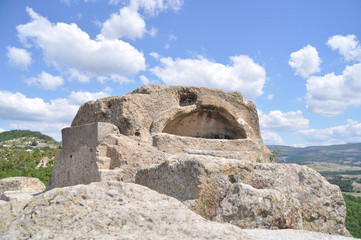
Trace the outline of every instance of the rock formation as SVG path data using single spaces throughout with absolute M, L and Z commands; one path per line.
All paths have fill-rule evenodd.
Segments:
M 105 239 L 125 239 L 129 240 L 148 239 L 172 239 L 177 240 L 192 239 L 227 240 L 232 239 L 253 240 L 292 239 L 301 240 L 310 239 L 349 240 L 350 238 L 313 232 L 280 230 L 276 231 L 266 230 L 244 230 L 233 225 L 220 223 L 207 220 L 190 210 L 176 199 L 159 193 L 137 184 L 117 182 L 104 182 L 53 189 L 33 198 L 24 209 L 21 214 L 11 215 L 6 207 L 0 207 L 0 239 Z
M 134 182 L 135 173 L 142 168 L 161 163 L 167 155 L 182 153 L 211 156 L 215 156 L 243 160 L 268 162 L 270 152 L 264 145 L 260 133 L 257 111 L 254 103 L 245 101 L 240 93 L 236 92 L 226 93 L 221 90 L 191 87 L 179 87 L 159 85 L 151 85 L 142 87 L 124 96 L 110 97 L 88 102 L 82 105 L 74 119 L 71 127 L 62 130 L 63 141 L 63 150 L 57 154 L 54 163 L 54 171 L 49 188 L 69 186 L 77 184 L 85 184 L 106 179 L 121 180 L 129 182 Z
M 305 166 L 273 163 L 260 135 L 257 111 L 254 104 L 243 99 L 241 93 L 204 88 L 155 85 L 141 87 L 124 96 L 111 97 L 88 102 L 81 106 L 70 127 L 62 130 L 63 150 L 57 153 L 54 162 L 54 169 L 48 191 L 30 199 L 21 213 L 12 212 L 10 202 L 0 201 L 0 235 L 7 239 L 81 238 L 122 239 L 280 239 L 324 239 L 348 239 L 337 235 L 330 238 L 328 234 L 349 235 L 344 225 L 346 209 L 339 187 L 330 184 L 320 174 Z M 293 229 L 288 231 L 275 229 Z
M 40 180 L 36 178 L 24 177 L 8 177 L 10 178 L 0 179 L 0 207 L 9 208 L 14 214 L 21 210 L 32 197 L 36 194 L 45 191 L 45 186 Z
M 203 156 L 190 156 L 184 154 L 170 157 L 160 165 L 138 171 L 136 178 L 136 183 L 141 184 L 159 192 L 176 198 L 204 217 L 215 221 L 231 223 L 242 228 L 293 229 L 302 229 L 333 234 L 349 234 L 344 226 L 346 207 L 338 187 L 327 182 L 325 178 L 309 167 L 291 164 L 261 163 Z

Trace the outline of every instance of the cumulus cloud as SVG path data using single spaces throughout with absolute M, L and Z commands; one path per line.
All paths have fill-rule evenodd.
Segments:
M 257 64 L 250 57 L 243 55 L 230 57 L 231 61 L 231 65 L 224 65 L 207 59 L 203 57 L 192 59 L 183 59 L 161 58 L 160 61 L 161 65 L 149 70 L 165 83 L 171 85 L 178 85 L 199 86 L 216 88 L 220 88 L 229 91 L 240 91 L 248 99 L 254 99 L 263 93 L 263 88 L 266 78 L 266 73 L 264 68 Z
M 120 38 L 125 37 L 129 38 L 133 40 L 137 38 L 141 38 L 146 31 L 146 24 L 142 17 L 137 11 L 137 9 L 127 7 L 123 7 L 118 14 L 112 14 L 110 18 L 104 22 L 102 28 L 101 33 L 105 38 L 110 39 L 116 39 Z
M 0 90 L 0 119 L 6 120 L 23 121 L 36 121 L 59 122 L 70 122 L 75 115 L 80 105 L 87 101 L 108 96 L 108 94 L 104 92 L 95 93 L 81 92 L 72 92 L 68 98 L 58 98 L 47 102 L 40 98 L 29 98 L 18 92 L 14 93 L 7 91 Z
M 307 91 L 306 98 L 308 111 L 314 113 L 326 116 L 332 116 L 344 113 L 348 107 L 352 106 L 357 107 L 361 105 L 361 83 L 360 79 L 361 73 L 361 63 L 350 66 L 347 66 L 341 75 L 336 75 L 333 73 L 327 74 L 323 76 L 314 76 L 308 79 L 306 86 Z
M 8 47 L 7 50 L 8 50 L 7 55 L 9 64 L 12 66 L 22 70 L 26 70 L 31 63 L 32 61 L 31 55 L 26 49 L 22 49 L 14 47 Z
M 301 110 L 284 113 L 278 110 L 274 110 L 276 111 L 271 111 L 267 114 L 263 113 L 262 111 L 258 111 L 260 122 L 260 126 L 262 130 L 271 130 L 286 131 L 293 132 L 301 129 L 305 129 L 309 127 L 309 120 L 304 118 Z
M 261 133 L 262 138 L 265 144 L 268 145 L 283 145 L 284 143 L 284 142 L 281 136 L 280 136 L 276 133 L 266 130 L 262 130 Z
M 29 85 L 34 85 L 42 88 L 46 90 L 55 90 L 60 86 L 63 84 L 63 78 L 60 76 L 54 76 L 50 74 L 43 71 L 42 73 L 37 76 L 39 77 L 34 77 L 26 79 L 25 82 Z
M 307 46 L 298 51 L 291 53 L 290 56 L 289 62 L 288 62 L 291 67 L 295 69 L 295 74 L 300 76 L 304 78 L 306 78 L 315 73 L 320 72 L 320 65 L 322 61 L 319 57 L 316 48 L 310 45 L 307 45 Z
M 329 128 L 321 129 L 311 129 L 301 130 L 297 133 L 302 136 L 311 144 L 322 144 L 326 145 L 331 144 L 341 144 L 349 142 L 361 142 L 361 124 L 357 121 L 351 120 L 349 119 L 346 125 L 337 126 Z
M 355 35 L 349 35 L 345 36 L 339 35 L 335 35 L 328 40 L 327 45 L 333 50 L 338 50 L 340 55 L 342 55 L 346 61 L 350 61 L 354 60 L 357 61 L 361 61 L 361 46 L 357 40 Z
M 89 35 L 83 31 L 75 24 L 58 23 L 54 24 L 50 22 L 45 18 L 35 12 L 30 8 L 26 9 L 31 18 L 31 22 L 26 24 L 17 26 L 18 36 L 20 40 L 24 45 L 37 47 L 41 49 L 43 53 L 45 61 L 58 67 L 65 67 L 74 68 L 81 72 L 85 72 L 90 75 L 95 76 L 112 74 L 131 75 L 135 74 L 142 70 L 145 70 L 145 59 L 142 53 L 126 42 L 116 39 L 110 40 L 100 36 L 95 40 L 90 39 Z
M 89 101 L 94 100 L 101 98 L 108 97 L 109 95 L 108 93 L 104 91 L 96 93 L 84 92 L 80 92 L 82 91 L 74 92 L 73 90 L 69 96 L 69 104 L 79 106 Z
M 67 71 L 68 79 L 71 81 L 75 79 L 76 79 L 80 82 L 84 83 L 88 83 L 90 81 L 90 77 L 85 73 L 82 73 L 77 70 L 73 68 L 72 68 Z
M 59 98 L 48 101 L 45 101 L 40 98 L 29 98 L 18 92 L 15 93 L 7 91 L 0 90 L 0 119 L 20 122 L 21 128 L 26 129 L 31 129 L 47 133 L 51 136 L 55 137 L 60 141 L 60 130 L 66 126 L 69 126 L 80 105 L 88 101 L 108 96 L 108 93 L 104 92 L 104 91 L 96 93 L 82 92 L 71 92 L 68 98 Z M 13 126 L 15 129 L 17 126 Z
M 131 0 L 130 3 L 130 7 L 134 8 L 135 9 L 141 9 L 148 15 L 154 16 L 158 14 L 163 11 L 169 10 L 178 11 L 181 7 L 183 4 L 183 0 Z
M 102 24 L 101 34 L 98 36 L 108 39 L 128 38 L 134 40 L 137 38 L 142 38 L 145 33 L 147 33 L 151 36 L 154 37 L 157 31 L 154 27 L 149 30 L 146 29 L 146 24 L 143 16 L 138 12 L 142 10 L 145 14 L 150 16 L 154 16 L 158 14 L 163 11 L 170 9 L 175 11 L 179 10 L 183 3 L 183 0 L 131 0 L 128 6 L 126 6 L 120 9 L 119 13 L 115 13 L 111 15 L 111 17 Z M 114 5 L 118 4 L 118 1 L 110 0 L 110 4 Z

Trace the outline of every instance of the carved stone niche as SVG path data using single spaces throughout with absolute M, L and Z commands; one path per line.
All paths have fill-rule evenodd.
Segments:
M 109 97 L 86 103 L 81 106 L 73 121 L 72 126 L 82 125 L 94 122 L 106 122 L 111 123 L 118 127 L 120 133 L 140 142 L 146 143 L 155 147 L 160 151 L 173 154 L 182 153 L 207 155 L 253 161 L 260 159 L 266 163 L 269 159 L 269 150 L 264 145 L 260 134 L 258 116 L 256 108 L 252 102 L 244 100 L 241 94 L 237 92 L 226 93 L 222 90 L 197 87 L 169 86 L 160 85 L 149 85 L 138 88 L 124 96 Z

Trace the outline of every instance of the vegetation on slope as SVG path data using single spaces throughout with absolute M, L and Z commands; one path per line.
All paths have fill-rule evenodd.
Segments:
M 48 184 L 53 170 L 53 160 L 50 161 L 47 167 L 36 167 L 40 161 L 44 157 L 48 157 L 51 159 L 55 154 L 58 149 L 52 149 L 42 152 L 39 151 L 39 150 L 32 153 L 29 153 L 22 149 L 10 148 L 11 149 L 0 147 L 0 179 L 10 177 L 20 176 L 33 177 L 39 178 L 46 186 Z
M 361 198 L 358 198 L 347 194 L 343 194 L 344 199 L 346 203 L 347 212 L 345 225 L 346 225 L 347 230 L 351 233 L 352 236 L 357 238 L 361 238 Z
M 53 170 L 53 158 L 56 152 L 61 148 L 61 144 L 57 142 L 52 138 L 39 132 L 35 132 L 27 130 L 12 130 L 0 133 L 0 179 L 9 177 L 22 176 L 39 178 L 46 186 L 48 184 Z M 36 167 L 44 157 L 48 157 L 50 160 L 46 167 Z
M 1 132 L 0 135 L 0 142 L 17 139 L 19 138 L 26 137 L 32 137 L 44 140 L 51 142 L 56 142 L 54 139 L 49 136 L 43 134 L 39 132 L 36 132 L 28 130 L 11 130 L 9 131 Z

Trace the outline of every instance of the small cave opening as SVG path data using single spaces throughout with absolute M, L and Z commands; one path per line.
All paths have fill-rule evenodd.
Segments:
M 219 111 L 216 109 L 202 109 L 193 112 L 181 115 L 170 121 L 164 128 L 162 132 L 171 134 L 175 135 L 191 137 L 197 138 L 218 139 L 243 139 L 247 138 L 246 134 L 244 129 L 240 127 L 236 120 L 231 116 L 227 116 L 226 112 Z
M 182 106 L 187 106 L 195 104 L 197 101 L 197 94 L 193 92 L 189 91 L 184 91 L 179 93 L 179 105 Z

